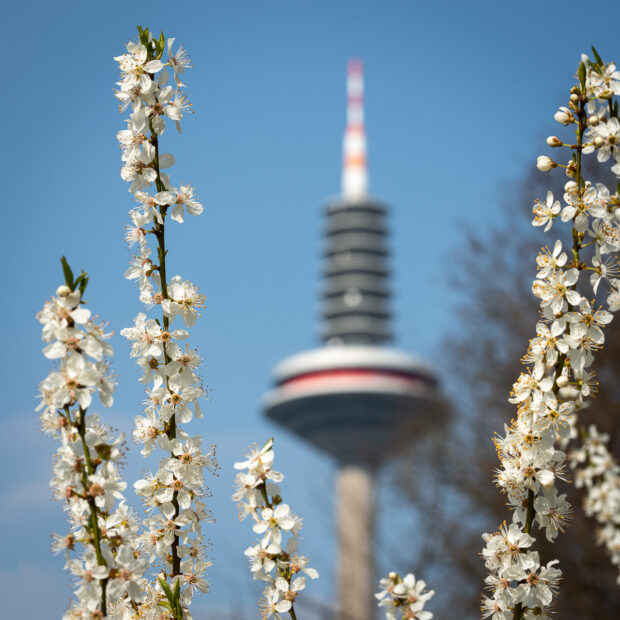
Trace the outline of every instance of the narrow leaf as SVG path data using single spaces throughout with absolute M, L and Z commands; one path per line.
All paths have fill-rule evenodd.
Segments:
M 71 269 L 65 257 L 63 255 L 60 260 L 61 260 L 62 267 L 66 285 L 73 291 L 74 289 L 74 277 Z
M 591 48 L 597 63 L 602 65 L 603 63 L 603 62 L 595 47 L 593 45 Z
M 156 43 L 157 47 L 157 58 L 160 59 L 163 55 L 165 48 L 165 38 L 163 32 L 161 30 L 159 39 Z
M 161 577 L 157 577 L 161 585 L 163 590 L 171 604 L 174 604 L 174 600 L 173 597 L 172 592 L 169 587 L 165 580 L 164 581 Z
M 139 37 L 141 42 L 145 47 L 149 48 L 148 44 L 149 40 L 149 30 L 148 28 L 144 28 L 144 29 L 139 26 L 138 25 Z
M 89 280 L 89 278 L 86 273 L 84 273 L 82 279 L 79 286 L 79 290 L 82 296 L 83 296 Z

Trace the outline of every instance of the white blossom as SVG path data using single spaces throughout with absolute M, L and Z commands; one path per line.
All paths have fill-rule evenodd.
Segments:
M 434 596 L 435 592 L 431 590 L 426 590 L 426 583 L 422 580 L 416 580 L 414 575 L 410 573 L 403 578 L 394 571 L 379 581 L 380 591 L 374 595 L 378 601 L 378 606 L 384 608 L 387 620 L 407 619 L 418 620 L 430 620 L 434 617 L 432 613 L 424 609 L 425 603 Z
M 238 503 L 240 519 L 250 516 L 254 519 L 253 532 L 263 536 L 257 543 L 246 549 L 245 554 L 249 561 L 251 573 L 255 579 L 267 582 L 261 603 L 262 619 L 285 612 L 293 608 L 295 599 L 301 590 L 305 589 L 306 579 L 298 573 L 303 573 L 312 579 L 318 578 L 318 573 L 315 569 L 308 567 L 308 559 L 297 553 L 298 539 L 302 525 L 302 519 L 293 514 L 289 506 L 281 501 L 280 489 L 270 481 L 282 481 L 284 476 L 272 469 L 274 459 L 273 440 L 270 439 L 262 448 L 250 447 L 245 461 L 235 463 L 234 468 L 240 472 L 236 476 L 237 489 L 231 498 Z

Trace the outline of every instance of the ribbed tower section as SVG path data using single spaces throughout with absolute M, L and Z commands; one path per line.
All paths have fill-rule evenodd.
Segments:
M 347 124 L 343 144 L 342 195 L 326 205 L 326 216 L 320 334 L 325 346 L 296 354 L 282 361 L 273 371 L 274 386 L 263 398 L 266 415 L 332 456 L 338 464 L 336 491 L 338 543 L 338 616 L 340 620 L 374 620 L 376 607 L 373 595 L 376 589 L 373 547 L 374 517 L 373 481 L 376 468 L 400 446 L 404 435 L 409 437 L 441 419 L 445 409 L 437 387 L 437 379 L 430 367 L 414 356 L 382 345 L 391 339 L 387 208 L 369 195 L 363 101 L 363 78 L 361 61 L 354 60 L 349 63 L 347 78 Z
M 328 345 L 341 344 L 378 345 L 391 339 L 389 302 L 387 230 L 386 225 L 386 207 L 368 198 L 354 200 L 348 199 L 339 199 L 330 203 L 326 210 L 326 243 L 324 259 L 324 282 L 322 296 L 322 313 L 321 338 Z

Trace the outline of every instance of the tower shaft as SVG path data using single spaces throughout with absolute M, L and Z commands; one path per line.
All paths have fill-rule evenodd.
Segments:
M 375 607 L 373 594 L 376 588 L 374 576 L 374 555 L 373 551 L 374 517 L 373 477 L 371 470 L 363 465 L 353 464 L 345 464 L 338 469 L 336 490 L 337 496 L 339 557 L 338 578 L 338 620 L 373 620 Z

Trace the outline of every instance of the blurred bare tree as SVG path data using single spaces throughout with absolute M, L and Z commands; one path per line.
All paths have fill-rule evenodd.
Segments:
M 503 434 L 504 426 L 517 412 L 506 400 L 512 385 L 523 368 L 520 361 L 534 332 L 539 306 L 530 289 L 536 271 L 535 258 L 542 245 L 552 246 L 557 236 L 567 232 L 559 220 L 547 235 L 531 226 L 531 208 L 536 198 L 545 199 L 548 188 L 561 199 L 565 179 L 559 171 L 543 174 L 534 169 L 517 185 L 501 193 L 507 197 L 500 220 L 491 230 L 463 226 L 463 244 L 451 255 L 449 268 L 452 288 L 458 296 L 452 327 L 442 346 L 443 374 L 448 376 L 445 385 L 454 406 L 450 424 L 436 432 L 427 434 L 393 464 L 388 475 L 415 511 L 416 532 L 409 538 L 400 533 L 406 544 L 394 544 L 385 554 L 396 571 L 411 570 L 438 592 L 429 607 L 438 618 L 480 618 L 479 605 L 485 570 L 479 553 L 482 547 L 481 533 L 495 531 L 503 520 L 510 519 L 510 512 L 491 479 L 499 463 L 491 439 L 495 433 Z M 581 491 L 566 482 L 564 491 L 575 508 L 571 527 L 552 544 L 541 546 L 541 561 L 558 558 L 564 575 L 556 612 L 560 619 L 584 618 L 602 620 L 620 618 L 620 587 L 615 583 L 619 568 L 612 566 L 602 547 L 595 546 L 595 522 L 584 515 L 581 506 Z M 599 393 L 579 418 L 584 425 L 592 422 L 611 435 L 610 446 L 617 458 L 620 453 L 620 322 L 617 318 L 606 330 L 606 345 L 597 355 L 594 367 L 600 382 Z M 615 179 L 595 179 L 595 170 L 586 170 L 585 179 L 604 180 L 613 191 Z M 544 541 L 544 532 L 534 529 L 533 534 Z

